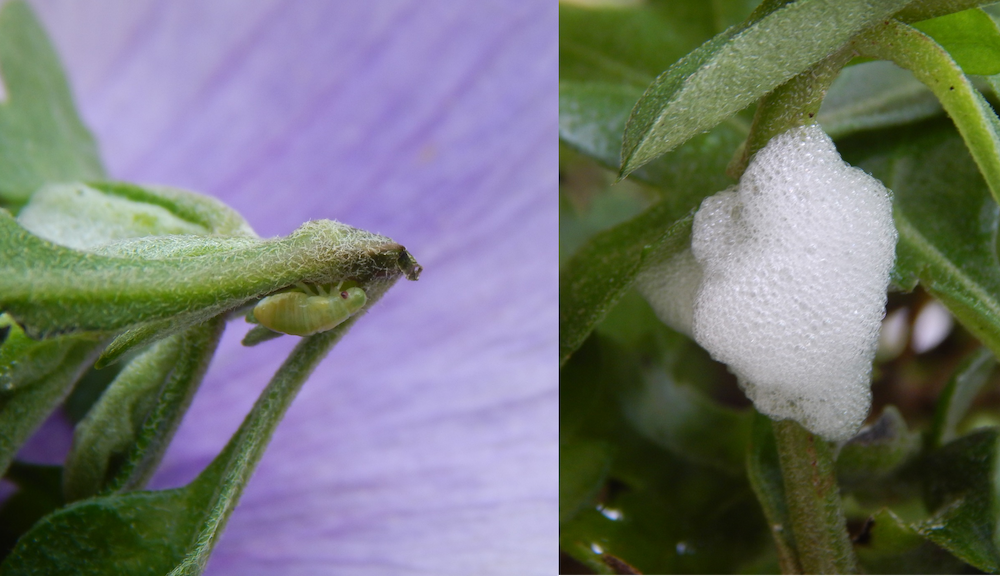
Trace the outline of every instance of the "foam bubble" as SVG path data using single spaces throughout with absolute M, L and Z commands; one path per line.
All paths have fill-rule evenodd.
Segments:
M 897 236 L 892 219 L 890 193 L 878 180 L 842 161 L 829 137 L 817 126 L 795 128 L 771 140 L 754 158 L 737 186 L 706 199 L 695 216 L 692 234 L 692 251 L 702 276 L 693 305 L 692 326 L 695 339 L 718 360 L 727 364 L 759 411 L 778 419 L 793 418 L 811 431 L 831 440 L 847 439 L 858 430 L 870 408 L 870 378 Z
M 689 336 L 693 337 L 692 327 L 695 301 L 702 276 L 701 268 L 689 248 L 670 257 L 649 265 L 636 276 L 635 285 L 640 294 L 650 303 L 660 320 L 672 328 Z

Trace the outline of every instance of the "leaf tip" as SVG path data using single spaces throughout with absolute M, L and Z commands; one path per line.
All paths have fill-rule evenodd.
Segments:
M 408 280 L 413 281 L 417 281 L 424 268 L 418 263 L 416 261 L 410 253 L 404 249 L 401 250 L 397 263 L 398 266 Z

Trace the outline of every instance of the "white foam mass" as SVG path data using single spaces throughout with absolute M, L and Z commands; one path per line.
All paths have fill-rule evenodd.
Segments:
M 727 364 L 759 411 L 777 419 L 794 419 L 811 431 L 831 440 L 847 439 L 857 431 L 871 407 L 870 379 L 897 237 L 892 218 L 891 194 L 877 179 L 843 162 L 830 138 L 817 126 L 798 127 L 772 139 L 754 158 L 737 186 L 705 199 L 694 219 L 691 249 L 703 275 L 695 299 L 692 324 L 695 339 L 718 360 Z
M 634 285 L 639 292 L 650 304 L 660 320 L 672 328 L 693 338 L 693 323 L 694 305 L 702 277 L 701 267 L 695 259 L 691 250 L 687 249 L 672 256 L 653 263 L 644 269 L 637 275 Z

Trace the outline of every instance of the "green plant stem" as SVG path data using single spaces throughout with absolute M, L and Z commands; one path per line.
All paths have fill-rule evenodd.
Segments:
M 258 463 L 262 457 L 277 426 L 311 373 L 359 317 L 354 317 L 332 330 L 302 339 L 275 374 L 240 427 L 223 450 L 192 484 L 217 485 L 211 509 L 202 523 L 196 541 L 184 559 L 170 572 L 170 576 L 196 576 L 202 573 L 212 549 Z
M 835 478 L 833 449 L 831 444 L 809 432 L 792 420 L 774 421 L 773 427 L 784 484 L 786 502 L 801 566 L 805 574 L 849 574 L 858 573 L 857 561 L 848 535 L 842 510 L 839 489 Z
M 746 169 L 750 158 L 774 137 L 794 127 L 813 124 L 827 92 L 841 70 L 854 55 L 854 50 L 849 48 L 837 52 L 792 78 L 765 96 L 759 101 L 747 140 L 737 152 L 727 169 L 727 173 L 732 177 L 738 179 Z
M 781 574 L 804 574 L 799 561 L 786 503 L 784 485 L 773 429 L 773 422 L 766 416 L 755 411 L 750 442 L 748 446 L 747 469 L 747 477 L 764 513 L 775 544 Z
M 902 68 L 909 70 L 935 94 L 955 124 L 967 145 L 995 199 L 1000 201 L 1000 119 L 945 49 L 923 32 L 896 20 L 888 20 L 855 38 L 850 45 L 861 55 L 891 61 Z

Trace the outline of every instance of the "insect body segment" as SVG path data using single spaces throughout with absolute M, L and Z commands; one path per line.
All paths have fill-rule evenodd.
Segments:
M 273 331 L 298 336 L 306 336 L 330 330 L 345 321 L 364 307 L 367 300 L 365 292 L 359 286 L 340 290 L 340 285 L 328 292 L 322 286 L 314 285 L 310 286 L 300 283 L 293 290 L 272 295 L 261 300 L 253 310 L 253 315 L 260 324 Z

